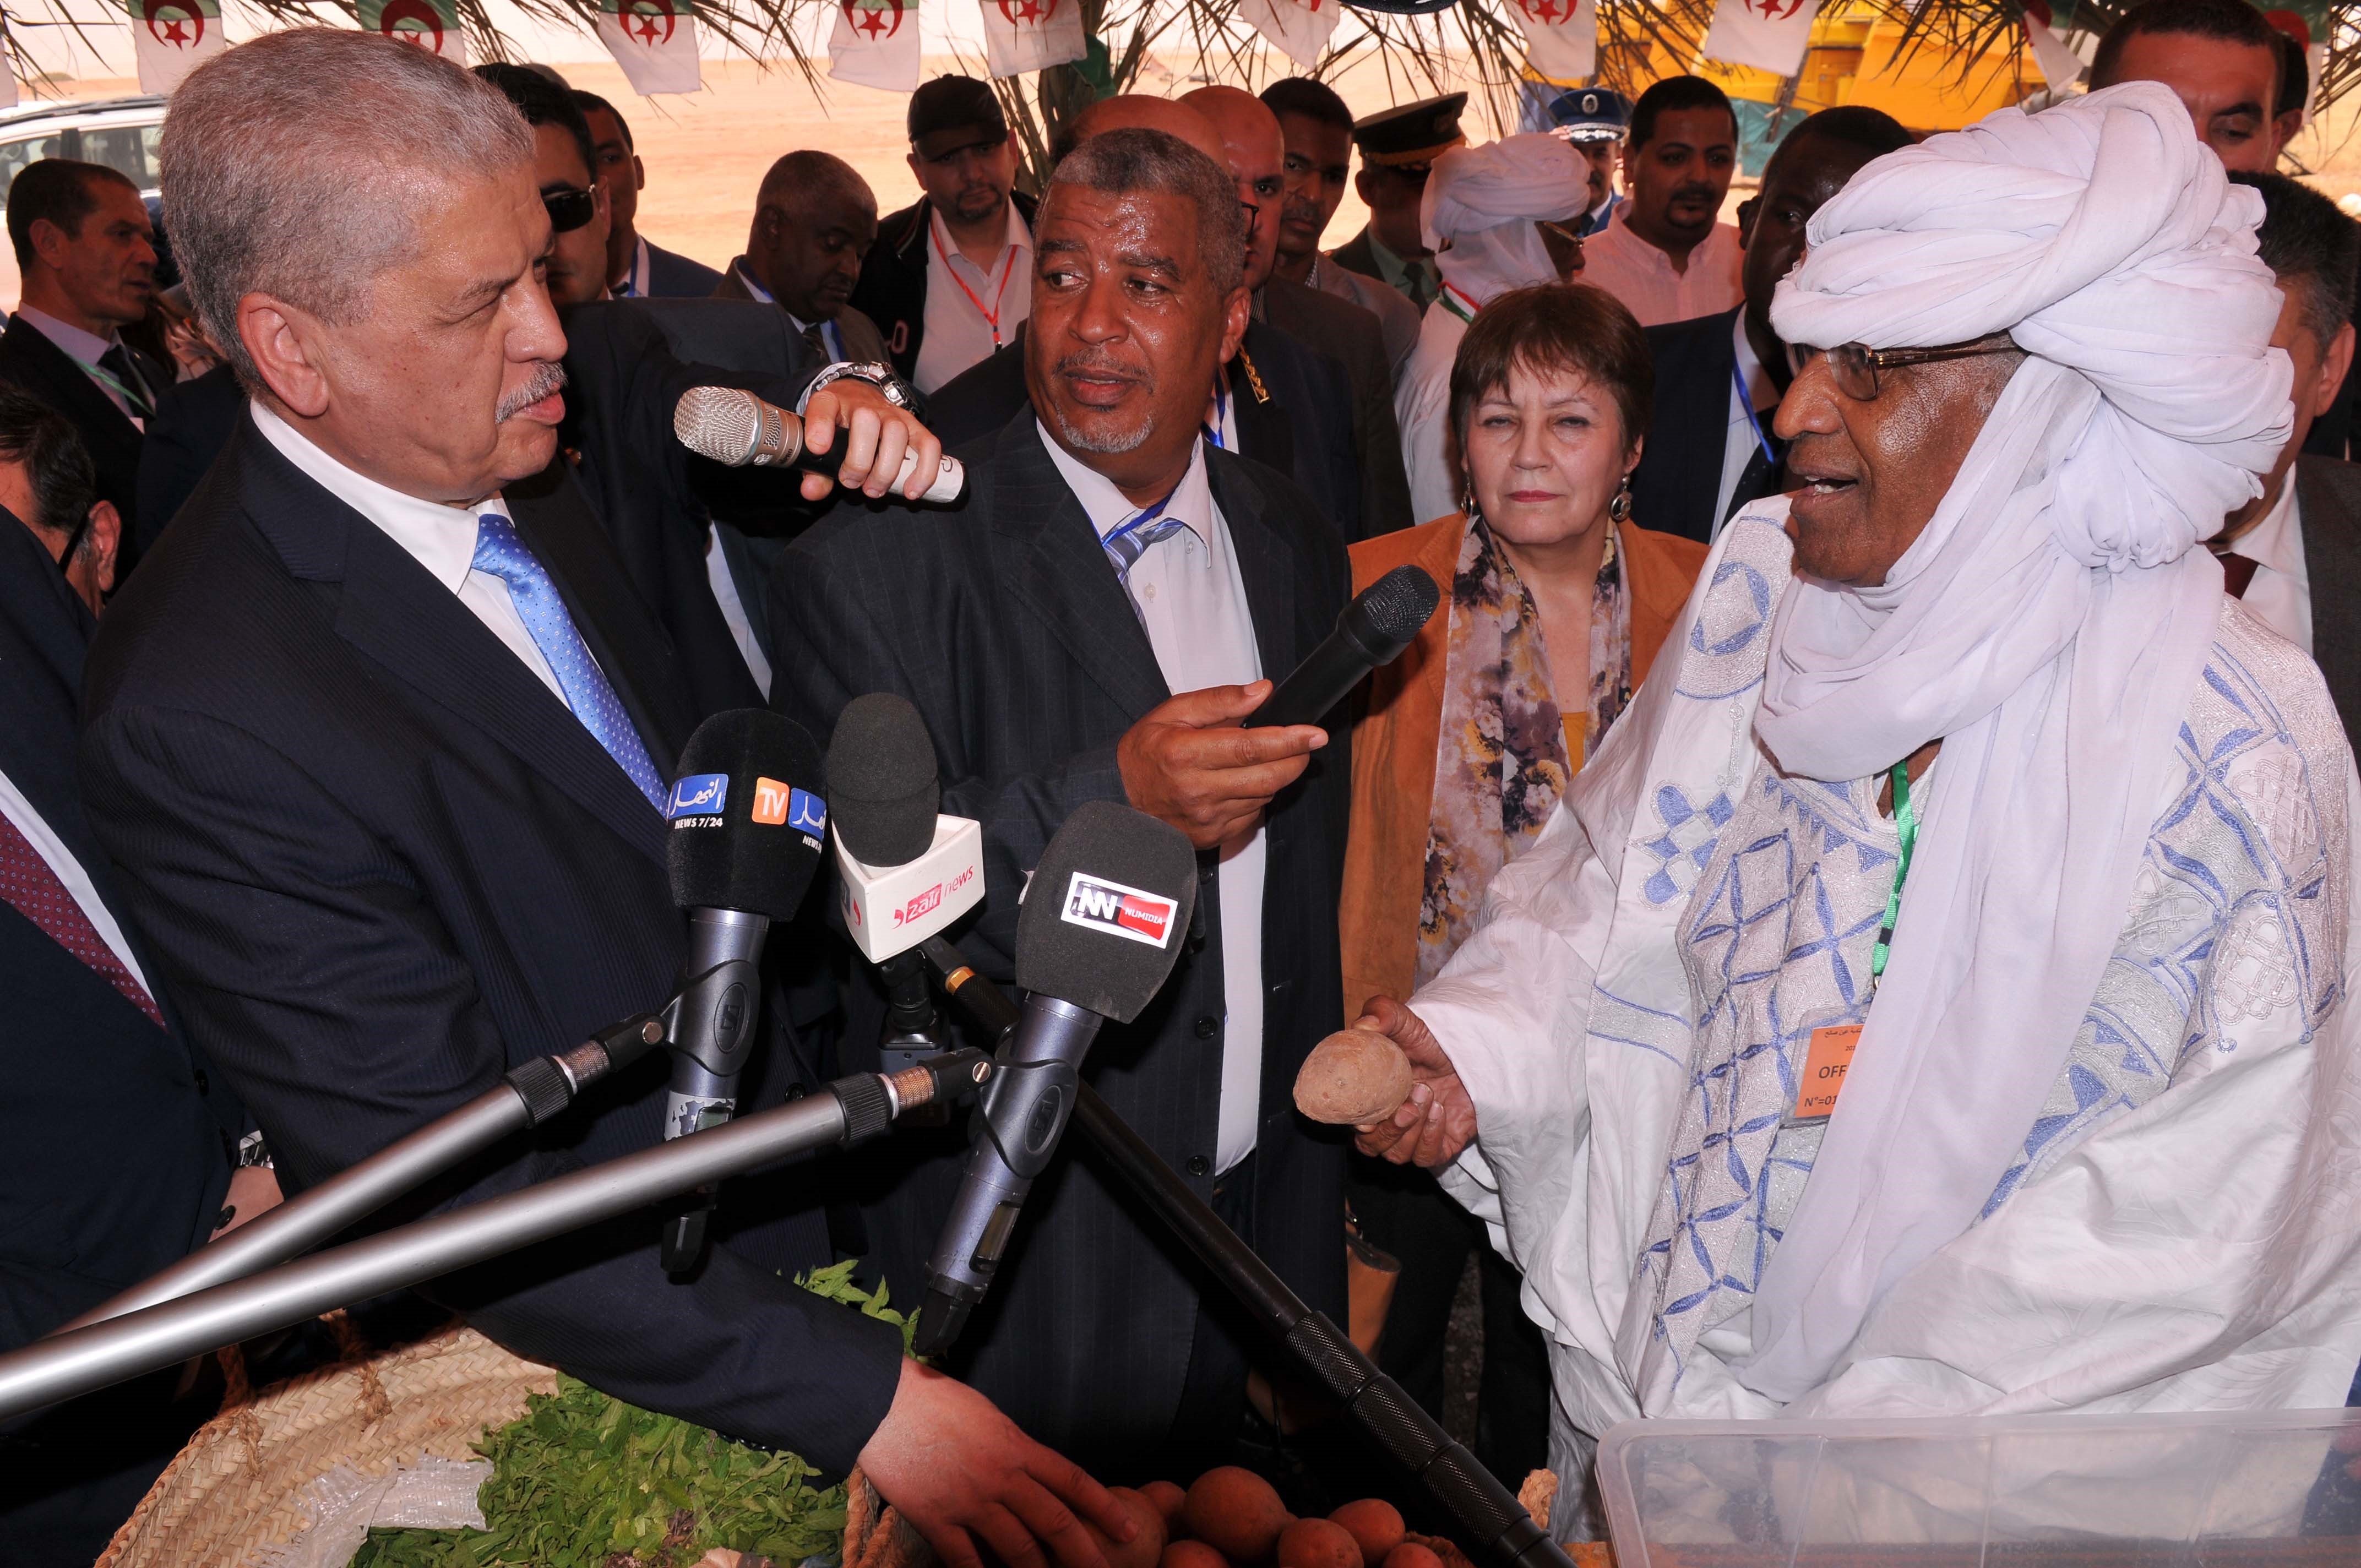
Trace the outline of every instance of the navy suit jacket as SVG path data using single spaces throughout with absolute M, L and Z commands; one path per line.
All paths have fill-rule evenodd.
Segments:
M 1656 376 L 1650 426 L 1642 459 L 1632 474 L 1633 520 L 1643 527 L 1709 543 L 1719 517 L 1716 515 L 1736 360 L 1733 330 L 1742 305 L 1715 315 L 1646 328 Z M 1757 468 L 1758 483 L 1742 482 L 1730 499 L 1733 506 L 1773 493 L 1767 475 Z
M 710 296 L 722 280 L 719 271 L 681 255 L 667 250 L 649 241 L 649 297 L 659 299 L 703 299 Z
M 137 480 L 142 433 L 74 360 L 22 316 L 11 319 L 0 337 L 0 378 L 50 406 L 75 426 L 93 463 L 98 499 L 114 503 L 122 520 L 124 543 L 118 550 L 118 577 L 137 564 L 139 533 Z M 174 385 L 171 370 L 131 349 L 149 387 L 160 390 Z
M 170 1029 L 160 1029 L 120 992 L 9 905 L 0 902 L 0 968 L 7 1000 L 7 1028 L 0 1036 L 0 1135 L 8 1151 L 0 1176 L 0 1351 L 27 1343 L 178 1259 L 208 1237 L 229 1180 L 230 1140 L 242 1125 L 243 1109 L 182 1034 L 155 953 L 142 942 L 113 866 L 85 818 L 74 773 L 75 705 L 92 620 L 43 547 L 16 518 L 0 510 L 0 769 L 71 854 L 123 930 Z
M 287 462 L 248 421 L 106 619 L 91 652 L 80 750 L 86 804 L 176 984 L 191 1027 L 270 1135 L 283 1185 L 299 1191 L 491 1087 L 510 1069 L 668 998 L 686 926 L 669 894 L 662 818 L 585 727 L 464 605 L 386 534 Z M 888 1409 L 899 1376 L 900 1337 L 892 1328 L 805 1294 L 781 1277 L 830 1257 L 814 1167 L 725 1186 L 718 1246 L 693 1282 L 675 1285 L 659 1266 L 653 1217 L 644 1212 L 437 1281 L 428 1290 L 518 1354 L 559 1365 L 621 1398 L 846 1469 Z M 637 596 L 563 460 L 504 493 L 522 538 L 549 571 L 582 636 L 659 766 L 668 772 L 698 714 L 663 626 Z M 666 1063 L 653 1058 L 593 1091 L 567 1114 L 489 1157 L 430 1199 L 463 1203 L 648 1146 L 660 1140 Z M 769 1105 L 815 1081 L 818 1066 L 775 1029 L 740 1088 L 748 1107 Z

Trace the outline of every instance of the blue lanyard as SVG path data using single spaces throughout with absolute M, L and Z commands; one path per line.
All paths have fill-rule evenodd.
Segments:
M 1734 391 L 1740 405 L 1746 416 L 1759 447 L 1767 464 L 1775 468 L 1779 460 L 1773 449 L 1752 405 L 1751 395 L 1735 357 L 1732 358 L 1731 374 Z
M 1225 379 L 1217 376 L 1214 401 L 1214 419 L 1203 427 L 1205 437 L 1214 448 L 1226 450 L 1221 432 L 1227 414 L 1229 400 Z M 1159 502 L 1156 510 L 1159 512 L 1164 503 Z
M 1149 507 L 1145 508 L 1107 533 L 1102 542 L 1103 547 L 1113 550 L 1120 541 L 1125 541 L 1140 529 L 1160 518 L 1170 502 L 1177 493 L 1177 486 L 1175 490 Z

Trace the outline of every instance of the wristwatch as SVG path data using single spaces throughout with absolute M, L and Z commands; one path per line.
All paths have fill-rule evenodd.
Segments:
M 803 415 L 812 396 L 827 386 L 842 379 L 859 379 L 873 386 L 896 408 L 906 410 L 913 408 L 917 400 L 916 391 L 895 372 L 891 366 L 883 363 L 845 361 L 830 364 L 820 370 L 799 396 L 796 409 L 798 417 Z

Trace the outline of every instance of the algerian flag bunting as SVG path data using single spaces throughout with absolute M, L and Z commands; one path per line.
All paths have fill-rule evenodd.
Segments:
M 1708 60 L 1756 68 L 1783 77 L 1796 74 L 1804 60 L 1819 0 L 1718 0 L 1702 49 Z
M 2023 0 L 2024 23 L 2028 49 L 2046 85 L 2054 92 L 2061 92 L 2081 77 L 2084 65 L 2055 25 L 2054 14 L 2045 0 Z
M 125 0 L 135 40 L 138 80 L 143 93 L 170 93 L 199 63 L 227 47 L 221 23 L 218 0 Z
M 1597 25 L 1594 0 L 1515 0 L 1517 17 L 1526 38 L 1528 63 L 1537 76 L 1555 83 L 1578 84 L 1593 75 L 1596 69 Z
M 640 94 L 696 93 L 701 88 L 697 30 L 692 0 L 599 0 L 596 31 L 622 70 L 632 89 Z
M 984 26 L 989 73 L 997 79 L 1040 71 L 1058 64 L 1082 59 L 1089 51 L 1079 0 L 983 0 L 980 7 Z
M 834 79 L 880 89 L 909 93 L 918 86 L 921 59 L 917 0 L 840 0 L 830 40 L 829 74 Z
M 1338 20 L 1344 0 L 1240 0 L 1237 15 L 1263 37 L 1307 71 L 1314 67 L 1323 53 Z
M 392 38 L 419 47 L 464 67 L 467 62 L 466 46 L 454 0 L 358 0 L 358 23 L 364 30 L 377 30 Z

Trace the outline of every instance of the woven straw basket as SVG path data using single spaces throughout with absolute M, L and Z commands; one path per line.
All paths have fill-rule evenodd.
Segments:
M 313 1481 L 342 1464 L 364 1475 L 377 1475 L 426 1455 L 458 1461 L 475 1458 L 471 1446 L 488 1427 L 501 1427 L 523 1414 L 527 1394 L 555 1391 L 555 1371 L 514 1356 L 471 1330 L 456 1325 L 405 1348 L 375 1355 L 340 1331 L 349 1359 L 254 1394 L 233 1361 L 223 1412 L 194 1434 L 111 1541 L 96 1568 L 238 1568 L 257 1548 L 285 1542 L 309 1523 L 303 1497 Z

